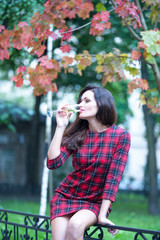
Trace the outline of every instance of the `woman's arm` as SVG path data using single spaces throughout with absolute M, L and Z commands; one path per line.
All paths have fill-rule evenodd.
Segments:
M 48 152 L 48 159 L 54 159 L 60 155 L 60 149 L 64 132 L 68 124 L 70 117 L 72 113 L 67 113 L 67 112 L 63 110 L 63 107 L 61 110 L 57 112 L 56 117 L 57 125 L 54 136 L 51 142 Z
M 55 132 L 54 136 L 51 142 L 48 152 L 48 159 L 53 159 L 57 158 L 60 154 L 60 148 L 63 136 L 65 129 L 65 127 L 61 127 L 57 126 Z
M 98 218 L 98 223 L 102 224 L 103 225 L 107 224 L 111 225 L 115 225 L 114 223 L 110 221 L 107 217 L 107 213 L 109 208 L 111 204 L 111 201 L 106 199 L 103 199 L 102 202 L 99 215 Z M 116 229 L 110 229 L 109 227 L 108 232 L 109 232 L 113 235 L 114 235 L 119 231 Z
M 127 131 L 123 131 L 120 137 L 119 138 L 116 148 L 109 166 L 108 173 L 107 173 L 105 185 L 103 190 L 102 199 L 108 199 L 114 202 L 122 176 L 123 173 L 125 168 L 128 156 L 130 145 L 130 135 Z
M 109 208 L 111 204 L 111 201 L 106 199 L 102 199 L 102 202 L 99 215 L 98 218 L 98 222 L 100 222 L 98 223 L 103 222 L 104 219 L 106 219 L 107 213 Z
M 57 125 L 54 136 L 52 140 L 48 151 L 47 158 L 47 167 L 52 170 L 58 168 L 63 165 L 63 164 L 71 154 L 71 151 L 67 150 L 65 147 L 61 147 L 62 140 L 65 129 L 68 124 L 69 120 L 70 117 L 72 113 L 68 113 L 62 109 L 61 110 L 57 112 L 56 117 Z

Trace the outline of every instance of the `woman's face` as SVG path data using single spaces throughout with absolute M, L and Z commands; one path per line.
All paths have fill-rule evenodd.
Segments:
M 79 118 L 82 119 L 89 120 L 91 118 L 96 116 L 98 109 L 98 107 L 95 99 L 94 94 L 91 90 L 87 90 L 89 91 L 84 92 L 81 98 L 81 102 L 80 106 L 81 105 L 80 109 Z

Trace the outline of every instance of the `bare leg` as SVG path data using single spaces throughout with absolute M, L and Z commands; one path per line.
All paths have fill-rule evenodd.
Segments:
M 97 218 L 95 214 L 91 211 L 86 209 L 76 212 L 70 219 L 68 225 L 67 236 L 66 240 L 83 240 L 84 232 L 85 229 L 94 224 L 97 222 Z
M 65 215 L 61 217 L 54 218 L 51 222 L 52 238 L 52 240 L 66 240 L 67 231 L 68 225 L 70 219 L 73 214 L 67 214 L 69 215 Z

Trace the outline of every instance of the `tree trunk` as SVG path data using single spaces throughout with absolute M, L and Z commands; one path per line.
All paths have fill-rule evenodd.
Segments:
M 144 105 L 143 108 L 144 118 L 146 129 L 146 133 L 148 149 L 148 154 L 147 161 L 148 159 L 147 167 L 148 165 L 148 170 L 149 188 L 149 212 L 154 215 L 155 215 L 159 214 L 158 201 L 158 189 L 157 176 L 156 149 L 156 140 L 154 132 L 155 126 L 155 119 L 154 115 L 150 111 L 146 105 Z M 141 67 L 142 78 L 148 79 L 148 73 L 147 66 L 144 62 L 143 64 L 142 62 Z
M 41 189 L 40 206 L 39 214 L 41 215 L 45 215 L 46 211 L 47 203 L 47 198 L 48 184 L 48 180 L 49 182 L 49 189 L 50 199 L 51 199 L 53 191 L 53 183 L 52 174 L 51 170 L 49 175 L 49 170 L 46 165 L 47 158 L 46 160 L 45 158 L 44 162 L 42 178 Z M 45 152 L 47 157 L 47 154 L 50 142 L 51 142 L 51 138 L 52 122 L 51 118 L 47 117 L 46 118 L 45 135 Z M 47 104 L 50 109 L 52 109 L 52 93 L 50 92 L 48 92 L 47 97 Z
M 154 117 L 153 115 L 147 107 L 146 105 L 143 106 L 143 110 L 145 121 L 147 135 L 148 151 L 148 170 L 149 188 L 149 212 L 154 215 L 155 215 L 159 214 L 158 203 L 158 192 L 157 173 L 156 152 L 154 130 L 155 126 L 155 122 Z
M 49 175 L 49 169 L 46 166 L 46 158 L 44 162 L 44 163 L 42 179 L 41 188 L 40 208 L 39 212 L 40 214 L 41 215 L 45 215 L 46 211 L 47 203 L 47 197 L 48 183 L 48 179 L 49 181 L 49 189 L 50 199 L 53 192 L 53 182 L 51 170 Z M 46 117 L 46 121 L 45 136 L 45 146 L 46 156 L 51 140 L 52 121 L 51 118 Z M 47 53 L 48 59 L 52 59 L 53 43 L 53 39 L 50 37 L 49 36 L 47 43 Z M 47 95 L 47 104 L 48 108 L 52 109 L 52 93 L 50 90 Z M 50 31 L 53 31 L 53 26 L 51 23 L 50 27 Z M 48 178 L 49 176 L 49 180 Z
M 38 163 L 39 143 L 40 125 L 40 114 L 39 109 L 41 100 L 41 96 L 37 96 L 39 97 L 36 97 L 35 110 L 34 108 L 35 112 L 32 121 L 31 130 L 31 134 L 29 148 L 28 166 L 28 170 L 27 177 L 28 175 L 29 192 L 32 193 L 32 194 L 37 192 L 38 180 L 38 168 L 39 164 Z

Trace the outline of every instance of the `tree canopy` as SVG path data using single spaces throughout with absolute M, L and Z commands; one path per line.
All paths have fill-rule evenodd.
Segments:
M 45 94 L 49 91 L 57 92 L 57 86 L 58 76 L 60 72 L 74 74 L 78 73 L 81 77 L 85 69 L 93 67 L 96 72 L 102 76 L 101 82 L 104 86 L 109 82 L 121 82 L 122 79 L 126 79 L 124 70 L 129 71 L 133 79 L 128 84 L 128 93 L 132 93 L 134 89 L 140 88 L 142 91 L 140 96 L 142 103 L 147 104 L 150 109 L 156 113 L 160 112 L 159 100 L 160 90 L 160 73 L 158 68 L 160 51 L 160 32 L 158 29 L 160 17 L 159 10 L 159 0 L 155 1 L 151 0 L 137 0 L 133 1 L 129 0 L 94 1 L 78 0 L 69 1 L 49 0 L 45 2 L 43 12 L 37 12 L 31 17 L 30 22 L 22 21 L 15 25 L 13 29 L 9 29 L 4 25 L 0 25 L 0 57 L 1 61 L 10 58 L 10 53 L 13 48 L 19 50 L 25 49 L 29 54 L 37 57 L 38 64 L 33 68 L 24 64 L 17 69 L 17 74 L 10 79 L 15 82 L 17 87 L 23 87 L 24 79 L 28 79 L 30 84 L 34 89 L 34 95 L 38 95 Z M 122 28 L 125 28 L 130 36 L 137 41 L 137 47 L 124 52 L 124 48 L 118 48 L 116 44 L 112 50 L 96 52 L 95 48 L 89 52 L 85 47 L 73 55 L 70 54 L 74 49 L 73 36 L 81 30 L 88 31 L 89 36 L 98 37 L 102 37 L 106 34 L 114 32 L 113 18 L 117 18 L 121 24 Z M 59 40 L 59 47 L 62 57 L 58 60 L 55 58 L 49 59 L 45 52 L 46 48 L 46 42 L 48 37 L 52 37 L 55 42 Z M 152 70 L 154 77 L 154 84 L 150 86 L 148 80 L 140 78 L 139 70 L 134 63 L 137 61 L 145 61 Z M 81 26 L 74 26 L 74 19 L 81 22 Z M 50 25 L 53 25 L 53 30 L 50 30 Z

